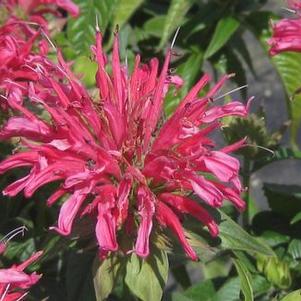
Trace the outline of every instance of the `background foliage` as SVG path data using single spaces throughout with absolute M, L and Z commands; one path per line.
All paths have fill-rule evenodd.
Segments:
M 79 242 L 76 238 L 66 239 L 46 230 L 55 222 L 56 208 L 47 208 L 43 201 L 49 194 L 47 189 L 41 190 L 29 201 L 19 197 L 8 200 L 1 196 L 0 225 L 2 234 L 21 224 L 25 224 L 29 230 L 25 237 L 11 242 L 3 260 L 7 264 L 27 258 L 33 251 L 44 249 L 46 254 L 33 269 L 39 269 L 44 275 L 40 284 L 33 289 L 30 300 L 40 300 L 48 296 L 50 300 L 91 301 L 98 300 L 138 300 L 205 301 L 267 300 L 300 301 L 301 262 L 301 186 L 269 183 L 267 179 L 262 188 L 268 203 L 264 210 L 247 190 L 244 196 L 248 207 L 241 217 L 229 207 L 225 206 L 222 210 L 213 212 L 220 222 L 220 237 L 214 240 L 206 237 L 198 227 L 187 220 L 187 229 L 194 229 L 194 233 L 188 232 L 192 244 L 199 254 L 201 262 L 190 263 L 175 249 L 160 250 L 160 242 L 153 241 L 153 255 L 143 262 L 133 255 L 123 259 L 115 255 L 100 263 L 95 258 L 95 250 L 89 242 L 90 236 L 80 232 L 82 226 L 78 226 L 77 234 L 86 235 L 86 240 Z M 90 59 L 90 45 L 94 43 L 96 17 L 105 38 L 105 49 L 111 51 L 113 33 L 118 25 L 121 41 L 122 58 L 129 66 L 133 65 L 134 54 L 138 52 L 147 60 L 156 54 L 162 61 L 166 47 L 171 41 L 176 29 L 181 26 L 175 45 L 176 53 L 172 68 L 185 80 L 185 87 L 175 96 L 173 92 L 167 96 L 165 107 L 167 116 L 171 113 L 182 97 L 205 70 L 210 70 L 216 79 L 223 73 L 235 73 L 233 84 L 229 89 L 245 86 L 249 75 L 258 76 L 246 37 L 251 34 L 268 58 L 267 40 L 270 35 L 269 22 L 280 17 L 264 8 L 266 0 L 151 0 L 76 0 L 81 9 L 80 18 L 68 20 L 63 31 L 55 34 L 54 43 L 61 48 L 66 58 L 74 61 L 73 70 L 81 75 L 86 85 L 93 90 L 96 66 Z M 288 121 L 280 129 L 272 132 L 268 129 L 264 111 L 259 109 L 251 114 L 247 120 L 237 119 L 228 119 L 224 132 L 225 139 L 230 143 L 248 135 L 250 146 L 239 152 L 242 164 L 241 173 L 245 187 L 250 187 L 251 175 L 270 164 L 284 160 L 301 160 L 298 142 L 301 122 L 301 97 L 298 91 L 301 84 L 301 54 L 287 53 L 269 60 L 277 72 L 285 94 L 283 101 L 287 105 Z M 11 172 L 0 179 L 2 189 L 18 175 Z M 14 146 L 1 143 L 1 159 L 13 150 Z M 247 98 L 249 88 L 245 87 L 234 94 L 243 99 Z M 283 134 L 289 137 L 289 143 L 283 143 Z M 169 282 L 165 286 L 169 270 Z

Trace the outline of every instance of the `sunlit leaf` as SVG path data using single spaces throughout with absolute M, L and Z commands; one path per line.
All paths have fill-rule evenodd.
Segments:
M 135 253 L 132 254 L 127 264 L 125 278 L 125 282 L 132 293 L 142 300 L 145 301 L 160 301 L 162 297 L 163 291 L 167 280 L 168 274 L 168 261 L 166 252 L 159 250 L 157 250 L 150 255 L 149 255 L 147 259 L 142 259 L 138 257 Z
M 204 58 L 207 59 L 211 57 L 213 55 L 224 46 L 239 27 L 240 25 L 239 21 L 232 17 L 225 17 L 219 21 L 216 27 L 215 31 L 208 47 L 205 53 Z

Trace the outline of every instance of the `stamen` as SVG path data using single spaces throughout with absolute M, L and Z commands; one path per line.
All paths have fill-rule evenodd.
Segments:
M 46 39 L 48 42 L 53 48 L 57 53 L 57 49 L 55 45 L 51 40 L 44 30 L 41 28 L 40 30 L 42 34 Z
M 215 101 L 222 98 L 235 92 L 239 91 L 248 87 L 247 83 L 246 85 L 244 85 L 240 87 L 234 89 L 228 92 L 213 99 Z
M 23 237 L 24 235 L 26 233 L 24 232 L 28 230 L 26 226 L 24 225 L 22 226 L 21 226 L 11 231 L 3 237 L 0 241 L 0 242 L 4 242 L 6 244 L 16 236 L 20 234 L 22 234 Z
M 25 292 L 21 297 L 16 300 L 16 301 L 20 301 L 24 299 L 23 298 L 27 296 L 29 292 Z
M 100 32 L 99 22 L 98 18 L 98 14 L 96 14 L 95 17 L 95 25 L 96 23 L 95 27 L 97 32 Z
M 245 144 L 245 146 L 256 147 L 254 148 L 259 148 L 268 152 L 272 154 L 273 158 L 275 156 L 275 152 L 274 151 L 270 149 L 259 145 L 251 144 Z
M 4 301 L 4 299 L 8 292 L 10 285 L 9 283 L 6 287 L 4 292 L 2 296 L 1 297 L 0 301 Z
M 288 12 L 295 14 L 297 14 L 297 11 L 292 9 L 290 9 L 286 7 L 282 7 L 280 8 Z
M 171 48 L 172 49 L 173 48 L 176 41 L 176 39 L 178 35 L 180 28 L 179 26 L 176 31 L 172 41 L 170 49 Z

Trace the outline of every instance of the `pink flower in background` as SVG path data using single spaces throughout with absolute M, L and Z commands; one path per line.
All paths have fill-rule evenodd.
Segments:
M 245 206 L 240 197 L 242 189 L 238 175 L 240 162 L 229 154 L 244 145 L 244 140 L 219 150 L 209 135 L 221 127 L 221 118 L 228 116 L 247 116 L 248 108 L 236 100 L 224 105 L 216 105 L 213 100 L 230 76 L 226 75 L 217 84 L 200 98 L 199 93 L 210 81 L 210 76 L 205 74 L 183 99 L 174 113 L 168 120 L 164 120 L 163 113 L 164 98 L 171 84 L 179 88 L 183 83 L 179 77 L 169 74 L 171 51 L 167 52 L 166 58 L 160 73 L 158 60 L 154 58 L 147 64 L 142 64 L 138 54 L 132 74 L 120 63 L 118 39 L 116 34 L 113 50 L 110 75 L 106 70 L 109 61 L 102 49 L 102 37 L 98 31 L 95 46 L 92 50 L 98 64 L 96 79 L 100 97 L 93 100 L 70 70 L 68 65 L 58 52 L 58 65 L 46 60 L 43 65 L 39 62 L 34 69 L 38 79 L 28 86 L 28 96 L 32 104 L 48 112 L 48 119 L 43 119 L 18 101 L 18 97 L 11 92 L 8 96 L 10 106 L 16 113 L 3 127 L 0 133 L 1 140 L 17 137 L 21 138 L 22 150 L 10 156 L 0 164 L 0 172 L 3 173 L 13 168 L 24 167 L 30 168 L 28 175 L 11 184 L 2 193 L 12 197 L 22 191 L 28 199 L 41 187 L 51 182 L 61 183 L 47 201 L 50 206 L 63 199 L 57 224 L 53 229 L 63 235 L 70 235 L 75 220 L 87 215 L 95 224 L 95 232 L 101 254 L 105 256 L 109 252 L 125 248 L 119 237 L 133 242 L 125 251 L 133 251 L 141 257 L 149 256 L 151 238 L 155 224 L 162 228 L 170 228 L 180 242 L 189 257 L 196 261 L 197 256 L 186 237 L 182 222 L 186 215 L 190 215 L 206 227 L 213 236 L 218 235 L 218 227 L 201 202 L 213 207 L 220 207 L 224 200 L 229 200 L 241 211 Z
M 292 51 L 297 52 L 301 52 L 301 20 L 300 16 L 301 6 L 301 0 L 289 0 L 288 3 L 289 8 L 295 10 L 297 14 L 297 18 L 293 19 L 287 19 L 285 18 L 279 21 L 275 24 L 272 27 L 273 34 L 271 39 L 267 42 L 270 46 L 270 55 L 276 55 L 282 52 Z
M 14 11 L 15 8 L 22 10 L 22 13 L 27 16 L 34 16 L 32 17 L 42 16 L 46 13 L 51 13 L 57 16 L 57 8 L 63 9 L 68 12 L 74 17 L 79 16 L 79 9 L 77 5 L 72 2 L 74 1 L 68 0 L 4 0 L 4 4 L 10 11 Z
M 9 268 L 0 268 L 0 301 L 19 301 L 23 300 L 28 293 L 28 289 L 32 286 L 38 282 L 42 275 L 34 273 L 30 274 L 25 273 L 24 270 L 33 263 L 35 262 L 42 256 L 43 252 L 41 251 L 35 253 L 29 258 L 22 263 L 18 265 L 14 265 Z M 0 241 L 0 254 L 3 254 L 5 252 L 7 243 L 13 238 L 20 233 L 24 234 L 26 228 L 23 226 L 16 229 L 12 231 L 7 235 Z

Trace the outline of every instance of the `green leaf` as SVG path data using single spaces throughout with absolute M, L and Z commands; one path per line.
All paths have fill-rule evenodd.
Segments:
M 154 249 L 151 254 L 146 260 L 140 259 L 137 255 L 133 253 L 128 262 L 126 268 L 125 282 L 132 293 L 142 300 L 145 301 L 160 301 L 162 297 L 164 288 L 167 280 L 168 274 L 168 260 L 167 255 L 165 251 L 157 250 L 154 253 Z
M 111 21 L 114 8 L 118 0 L 86 0 L 88 1 L 74 0 L 80 7 L 80 16 L 75 19 L 69 19 L 67 29 L 67 36 L 73 49 L 76 51 L 76 55 L 90 55 L 90 46 L 95 43 L 95 39 L 96 15 L 98 18 L 98 20 L 101 31 L 104 32 L 108 26 L 110 21 Z
M 89 58 L 85 56 L 79 56 L 75 61 L 73 66 L 73 70 L 77 75 L 82 76 L 82 80 L 85 84 L 88 87 L 92 87 L 94 86 L 96 81 L 95 78 L 97 70 L 97 63 L 93 61 Z
M 252 255 L 255 253 L 264 254 L 268 256 L 273 256 L 275 255 L 272 249 L 264 242 L 257 239 L 249 234 L 236 223 L 228 216 L 220 210 L 222 221 L 220 224 L 220 233 L 219 235 L 222 240 L 222 247 L 225 249 L 237 250 L 241 250 L 246 251 Z
M 301 220 L 301 212 L 300 212 L 296 214 L 291 221 L 290 224 L 294 224 L 300 222 Z
M 158 38 L 161 38 L 162 34 L 162 28 L 164 27 L 166 16 L 162 15 L 163 16 L 156 16 L 146 21 L 143 26 L 143 30 L 148 33 Z
M 301 289 L 294 291 L 290 293 L 279 301 L 301 301 Z
M 234 259 L 234 263 L 240 279 L 240 284 L 242 292 L 243 292 L 244 298 L 245 301 L 254 301 L 253 290 L 251 283 L 251 277 L 247 269 L 244 265 L 240 260 Z
M 118 2 L 114 10 L 113 23 L 114 28 L 117 25 L 121 28 L 130 18 L 139 7 L 144 1 L 145 0 L 118 0 Z
M 72 253 L 69 255 L 66 273 L 66 282 L 68 301 L 95 301 L 95 296 L 93 288 L 92 275 L 92 265 L 94 254 L 86 254 L 88 253 L 80 254 Z
M 262 276 L 257 274 L 252 276 L 252 284 L 253 290 L 255 294 L 256 295 L 260 295 L 265 293 L 271 288 L 271 284 L 266 278 Z
M 237 277 L 230 279 L 221 287 L 213 298 L 212 300 L 215 301 L 237 301 L 241 298 L 239 298 L 240 286 L 240 282 L 238 277 Z
M 216 294 L 215 289 L 212 281 L 210 280 L 205 280 L 193 286 L 186 290 L 182 293 L 176 293 L 172 294 L 172 301 L 200 301 L 198 300 L 207 301 L 212 300 L 212 297 Z
M 95 292 L 97 301 L 101 301 L 106 299 L 112 291 L 116 282 L 117 275 L 120 268 L 120 263 L 117 256 L 111 255 L 105 259 L 100 263 L 97 257 L 94 261 L 93 268 L 93 273 L 94 277 L 93 279 Z
M 300 259 L 301 257 L 301 240 L 297 239 L 293 239 L 290 243 L 288 247 L 288 253 L 295 259 Z
M 193 0 L 172 0 L 167 13 L 165 21 L 165 24 L 162 30 L 161 39 L 158 48 L 161 49 L 165 46 L 170 36 L 175 30 L 178 27 L 183 24 L 183 21 L 186 14 L 193 4 Z
M 264 183 L 263 185 L 263 189 L 268 201 L 270 207 L 273 211 L 285 216 L 291 219 L 297 212 L 301 211 L 301 186 L 292 185 L 288 185 Z
M 215 31 L 208 47 L 205 53 L 204 58 L 207 59 L 211 57 L 213 55 L 225 45 L 236 31 L 239 27 L 240 25 L 239 21 L 232 17 L 225 17 L 227 18 L 222 18 L 218 23 L 216 27 Z

